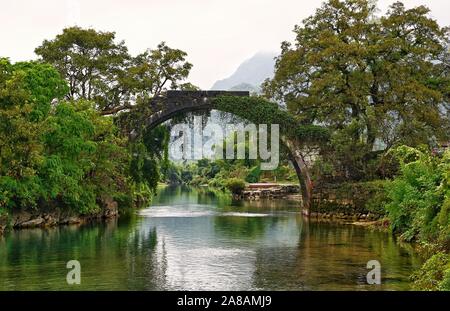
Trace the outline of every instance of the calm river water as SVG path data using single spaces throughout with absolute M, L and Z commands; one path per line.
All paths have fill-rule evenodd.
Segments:
M 150 207 L 106 223 L 43 229 L 24 230 L 11 232 L 0 238 L 0 290 L 253 290 L 409 290 L 409 275 L 422 264 L 409 245 L 400 245 L 388 234 L 369 230 L 351 225 L 313 222 L 304 219 L 293 202 L 285 201 L 231 202 L 227 197 L 215 195 L 207 190 L 176 188 L 162 188 Z M 382 285 L 366 285 L 367 264 L 368 260 L 378 260 L 381 264 Z M 68 285 L 66 281 L 66 263 L 70 260 L 78 260 L 81 265 L 81 285 Z

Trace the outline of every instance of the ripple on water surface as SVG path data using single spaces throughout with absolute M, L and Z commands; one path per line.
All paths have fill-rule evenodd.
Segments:
M 198 217 L 215 216 L 238 217 L 266 217 L 271 216 L 271 214 L 265 213 L 237 212 L 223 212 L 215 210 L 214 206 L 203 205 L 197 204 L 184 204 L 186 205 L 167 206 L 163 205 L 150 207 L 143 210 L 139 211 L 139 215 L 145 217 L 162 218 L 185 217 L 191 218 Z
M 281 200 L 242 202 L 231 202 L 197 189 L 163 188 L 150 207 L 108 222 L 55 228 L 15 231 L 10 232 L 0 239 L 0 290 L 72 290 L 66 283 L 67 260 L 78 259 L 82 267 L 82 283 L 75 289 L 90 290 L 162 290 L 167 289 L 208 290 L 300 290 L 304 289 L 315 290 L 388 290 L 409 289 L 409 277 L 422 263 L 411 249 L 399 244 L 388 234 L 353 226 L 309 221 L 303 218 L 297 206 L 288 201 Z M 382 286 L 375 287 L 366 285 L 367 261 L 377 259 L 382 264 Z

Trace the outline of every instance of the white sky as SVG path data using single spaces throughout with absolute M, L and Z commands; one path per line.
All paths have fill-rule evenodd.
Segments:
M 13 0 L 2 0 L 0 6 L 0 56 L 7 57 L 14 61 L 35 59 L 34 48 L 40 45 L 44 39 L 51 39 L 65 27 L 75 25 L 107 31 L 116 31 L 118 40 L 125 40 L 126 44 L 133 55 L 154 47 L 161 41 L 166 41 L 170 47 L 182 49 L 187 52 L 189 61 L 194 64 L 189 81 L 207 90 L 217 80 L 225 78 L 232 74 L 239 64 L 259 51 L 279 51 L 280 42 L 293 39 L 292 29 L 321 5 L 322 0 L 149 0 Z M 450 0 L 403 0 L 407 7 L 424 4 L 432 9 L 431 15 L 439 21 L 441 25 L 450 25 Z M 392 0 L 379 0 L 379 7 L 383 13 Z

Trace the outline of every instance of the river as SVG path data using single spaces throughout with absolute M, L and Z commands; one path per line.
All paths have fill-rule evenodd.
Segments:
M 0 290 L 409 290 L 410 284 L 409 275 L 420 266 L 421 261 L 409 244 L 401 245 L 389 234 L 352 225 L 309 221 L 302 216 L 295 202 L 280 200 L 274 201 L 232 202 L 227 196 L 217 195 L 208 190 L 179 187 L 167 187 L 161 189 L 150 207 L 129 213 L 109 222 L 44 229 L 30 229 L 9 232 L 0 238 Z M 81 285 L 68 285 L 66 279 L 67 270 L 66 263 L 71 260 L 79 260 L 81 268 Z M 369 260 L 378 260 L 381 265 L 381 285 L 368 285 L 366 279 L 369 270 L 366 266 Z

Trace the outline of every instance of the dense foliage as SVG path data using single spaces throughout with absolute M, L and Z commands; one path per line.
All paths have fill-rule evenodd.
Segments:
M 401 238 L 409 241 L 414 240 L 424 246 L 428 253 L 434 254 L 414 276 L 416 288 L 428 290 L 445 289 L 450 290 L 450 191 L 450 149 L 441 155 L 434 155 L 427 151 L 402 146 L 393 151 L 400 160 L 401 166 L 401 174 L 393 181 L 388 189 L 388 193 L 390 200 L 387 209 L 393 231 L 401 235 Z
M 387 184 L 385 195 L 378 188 L 368 202 L 370 208 L 380 210 L 380 205 L 385 205 L 393 231 L 405 240 L 419 242 L 435 254 L 414 277 L 417 289 L 449 289 L 450 272 L 449 268 L 450 232 L 449 151 L 440 157 L 429 151 L 436 150 L 450 138 L 450 103 L 449 29 L 441 27 L 429 14 L 429 9 L 423 5 L 409 9 L 401 2 L 394 2 L 383 16 L 378 15 L 376 1 L 360 0 L 328 0 L 311 16 L 295 27 L 295 43 L 283 42 L 281 55 L 276 60 L 274 77 L 263 84 L 264 95 L 285 105 L 295 121 L 303 126 L 319 125 L 329 130 L 330 140 L 318 141 L 320 146 L 312 170 L 314 183 L 333 184 L 347 182 L 351 185 Z M 394 179 L 392 183 L 385 179 Z
M 394 180 L 389 190 L 389 194 L 391 201 L 387 206 L 393 229 L 396 232 L 401 232 L 404 239 L 408 240 L 417 239 L 423 241 L 434 241 L 444 245 L 450 245 L 450 151 L 445 152 L 442 157 L 433 156 L 428 152 L 404 146 L 394 149 L 401 161 L 401 175 Z
M 124 42 L 115 43 L 115 33 L 73 27 L 65 29 L 52 40 L 46 40 L 35 51 L 42 58 L 36 62 L 23 62 L 12 64 L 5 58 L 0 59 L 0 207 L 1 213 L 21 209 L 35 208 L 40 209 L 44 207 L 70 209 L 76 213 L 87 214 L 100 212 L 103 200 L 115 200 L 122 205 L 131 206 L 149 201 L 160 179 L 159 166 L 167 166 L 168 131 L 164 126 L 148 132 L 141 122 L 152 113 L 151 99 L 159 96 L 169 86 L 175 88 L 186 78 L 192 65 L 185 61 L 186 52 L 170 48 L 163 42 L 154 50 L 149 50 L 135 57 L 129 55 Z M 193 88 L 192 84 L 180 84 L 181 88 Z
M 280 135 L 284 135 L 289 138 L 301 140 L 301 142 L 310 143 L 326 142 L 329 138 L 329 133 L 326 128 L 314 125 L 303 125 L 298 122 L 292 114 L 282 109 L 275 103 L 269 101 L 261 97 L 241 97 L 223 96 L 213 99 L 213 106 L 220 111 L 236 114 L 240 117 L 256 124 L 278 124 L 280 127 Z
M 126 191 L 126 187 L 120 187 L 121 183 L 125 185 L 124 166 L 128 160 L 126 150 L 121 146 L 122 142 L 115 136 L 116 132 L 112 119 L 99 116 L 92 103 L 84 101 L 75 102 L 53 101 L 64 96 L 67 90 L 66 83 L 59 76 L 58 72 L 48 65 L 33 62 L 12 64 L 6 59 L 1 59 L 0 100 L 0 208 L 4 211 L 15 209 L 55 205 L 59 207 L 73 209 L 81 213 L 95 212 L 98 208 L 97 200 L 104 196 L 110 196 L 121 191 Z
M 435 291 L 438 290 L 446 291 L 450 291 L 450 259 L 449 255 L 444 252 L 438 252 L 430 257 L 424 264 L 421 269 L 414 273 L 412 277 L 414 284 L 414 289 L 419 290 Z
M 236 178 L 232 178 L 228 180 L 227 179 L 226 186 L 227 188 L 231 193 L 236 194 L 240 194 L 245 188 L 245 182 L 241 179 Z
M 320 124 L 329 129 L 332 135 L 330 145 L 322 148 L 323 161 L 333 166 L 336 173 L 346 179 L 358 180 L 382 176 L 383 157 L 390 148 L 403 144 L 414 146 L 421 144 L 431 145 L 449 138 L 449 120 L 446 111 L 449 107 L 448 31 L 428 16 L 429 10 L 424 6 L 408 9 L 400 2 L 395 2 L 384 16 L 377 16 L 376 2 L 364 0 L 328 0 L 310 17 L 294 28 L 296 38 L 294 44 L 283 42 L 281 55 L 277 58 L 274 78 L 265 82 L 264 87 L 266 95 L 286 104 L 288 109 L 304 125 Z
M 416 241 L 433 254 L 413 277 L 416 289 L 450 290 L 450 150 L 438 155 L 429 151 L 450 138 L 450 118 L 449 31 L 428 16 L 429 10 L 424 6 L 408 9 L 400 2 L 395 2 L 384 16 L 377 16 L 375 2 L 366 0 L 327 0 L 317 12 L 294 29 L 296 35 L 295 44 L 283 42 L 281 55 L 277 58 L 274 77 L 263 84 L 266 98 L 254 96 L 249 98 L 221 97 L 213 99 L 213 108 L 231 113 L 256 124 L 280 124 L 280 134 L 315 148 L 313 175 L 315 184 L 321 181 L 350 181 L 340 186 L 348 194 L 358 193 L 370 197 L 363 208 L 382 215 L 384 205 L 393 231 L 406 241 Z M 65 29 L 52 40 L 46 40 L 35 51 L 39 61 L 14 63 L 0 57 L 0 215 L 24 209 L 61 208 L 83 215 L 101 212 L 102 201 L 109 198 L 129 207 L 148 201 L 160 180 L 173 184 L 207 185 L 240 194 L 246 183 L 265 181 L 296 182 L 297 177 L 284 150 L 279 168 L 272 172 L 261 171 L 260 160 L 201 160 L 196 163 L 171 163 L 168 156 L 169 135 L 165 125 L 149 131 L 144 122 L 161 103 L 159 99 L 167 88 L 193 90 L 195 86 L 183 82 L 188 76 L 192 65 L 186 61 L 186 53 L 163 43 L 134 57 L 129 54 L 124 42 L 116 42 L 114 33 L 73 27 Z
M 148 104 L 148 100 L 161 94 L 169 84 L 174 90 L 188 75 L 192 65 L 185 61 L 186 53 L 180 50 L 170 48 L 163 42 L 158 45 L 156 49 L 146 51 L 134 57 L 129 54 L 124 42 L 115 42 L 115 32 L 100 32 L 93 29 L 84 29 L 77 27 L 71 27 L 66 29 L 52 40 L 45 40 L 35 51 L 43 61 L 53 65 L 67 82 L 70 90 L 65 96 L 69 99 L 77 99 L 81 98 L 95 101 L 102 114 L 113 114 L 118 112 L 143 109 L 142 104 Z
M 127 139 L 126 145 L 131 155 L 129 175 L 136 184 L 132 192 L 139 193 L 140 201 L 144 201 L 156 187 L 160 178 L 159 163 L 167 161 L 167 154 L 168 134 L 166 128 L 162 127 L 148 132 L 144 125 L 146 120 L 154 111 L 152 104 L 167 88 L 195 88 L 191 83 L 179 83 L 187 78 L 192 65 L 185 60 L 187 54 L 180 50 L 170 48 L 163 42 L 158 45 L 156 49 L 150 49 L 134 57 L 129 54 L 124 42 L 115 42 L 115 32 L 101 32 L 91 29 L 84 29 L 77 27 L 66 28 L 52 40 L 46 40 L 34 51 L 40 56 L 42 61 L 52 64 L 66 80 L 70 90 L 65 97 L 71 100 L 89 100 L 95 102 L 95 109 L 102 115 L 113 115 L 115 124 L 119 130 L 118 135 Z
M 207 186 L 218 189 L 229 190 L 227 186 L 230 179 L 238 179 L 246 183 L 269 182 L 298 183 L 298 177 L 292 165 L 289 161 L 289 153 L 283 149 L 280 153 L 280 162 L 276 170 L 268 171 L 261 170 L 261 158 L 251 159 L 247 157 L 244 159 L 210 159 L 206 158 L 193 162 L 184 162 L 170 163 L 161 169 L 164 181 L 170 184 L 186 184 L 196 186 Z M 249 155 L 249 139 L 248 134 L 243 146 L 240 146 L 237 140 L 236 133 L 226 138 L 222 146 L 215 146 L 216 151 L 221 148 L 222 155 L 226 153 L 226 146 L 233 144 L 235 155 L 239 147 L 243 147 L 245 154 Z

